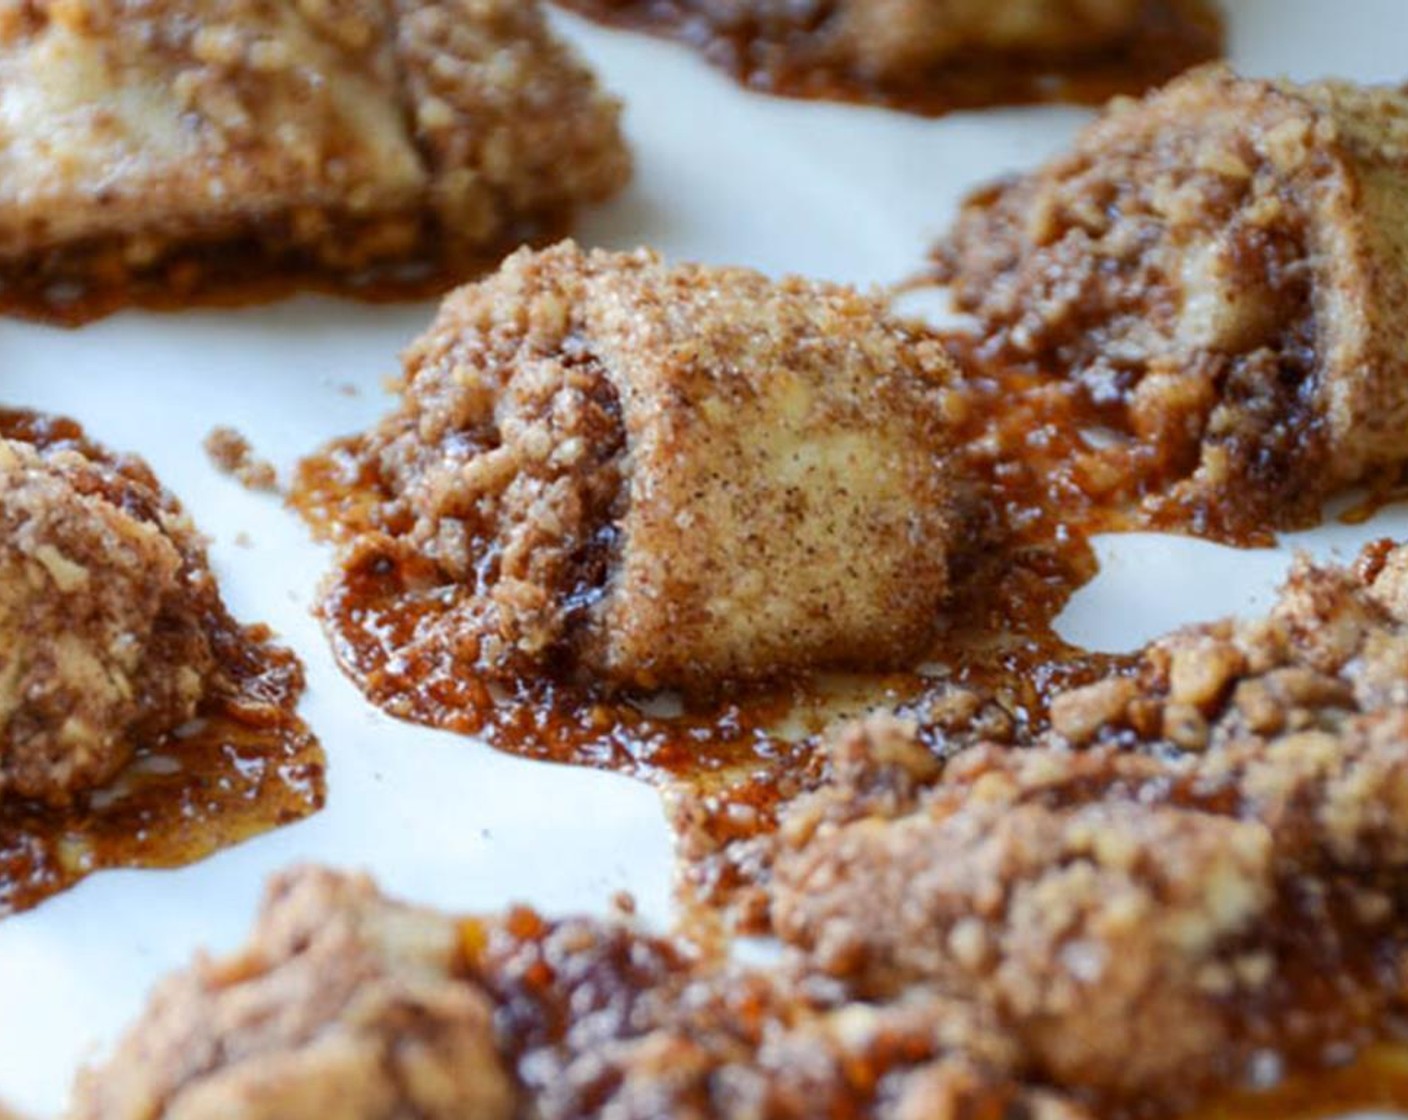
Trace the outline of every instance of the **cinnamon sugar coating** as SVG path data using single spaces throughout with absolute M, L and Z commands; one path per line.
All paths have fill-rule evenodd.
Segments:
M 1329 82 L 1305 85 L 1240 78 L 1223 67 L 1195 71 L 1140 102 L 1119 102 L 1078 138 L 1073 149 L 1036 171 L 974 194 L 939 253 L 940 275 L 952 282 L 957 306 L 977 316 L 989 351 L 1078 381 L 1098 407 L 1136 438 L 1164 448 L 1187 500 L 1235 494 L 1261 517 L 1284 523 L 1313 517 L 1326 494 L 1403 463 L 1408 407 L 1405 331 L 1408 279 L 1408 96 L 1398 89 Z
M 207 1047 L 163 1042 L 188 1037 L 192 1016 L 167 995 L 158 998 L 118 1051 L 152 1083 L 147 1116 L 177 1115 L 178 1086 L 253 1077 L 282 1021 L 269 1008 L 300 1008 L 321 985 L 303 979 L 335 964 L 314 950 L 287 968 L 253 969 L 300 896 L 317 900 L 303 929 L 343 929 L 345 912 L 398 914 L 394 928 L 423 932 L 377 942 L 393 976 L 456 931 L 453 963 L 428 970 L 445 1000 L 471 998 L 493 1008 L 495 1053 L 520 1092 L 512 1114 L 543 1118 L 863 1115 L 905 1120 L 1013 1114 L 1051 1120 L 1178 1115 L 1220 1089 L 1338 1065 L 1392 1032 L 1408 973 L 1408 918 L 1403 901 L 1408 862 L 1408 673 L 1408 549 L 1382 542 L 1347 570 L 1300 562 L 1266 618 L 1186 628 L 1154 643 L 1122 674 L 1068 693 L 1049 733 L 1020 745 L 976 745 L 943 760 L 908 721 L 878 714 L 833 736 L 831 782 L 789 807 L 777 835 L 769 892 L 785 955 L 769 970 L 733 966 L 616 923 L 547 920 L 527 909 L 456 922 L 391 904 L 325 873 L 305 872 L 276 888 L 250 948 L 230 966 L 200 966 L 167 990 L 202 992 L 198 1021 L 219 1024 L 252 1001 L 265 1025 L 236 1047 L 222 1024 Z M 360 1020 L 333 1009 L 317 1037 L 339 1039 Z M 1207 725 L 1203 741 L 1187 741 L 1179 705 L 1196 707 Z M 102 1070 L 84 1080 L 86 1101 L 116 1075 Z M 1278 719 L 1268 723 L 1261 688 L 1276 690 Z M 321 1086 L 322 1066 L 301 1064 L 298 1077 Z M 483 1066 L 467 1061 L 455 1077 L 472 1082 Z M 397 1032 L 379 1021 L 371 1031 L 383 1042 Z
M 384 559 L 430 565 L 417 584 L 443 587 L 444 607 L 417 628 L 417 641 L 432 641 L 491 676 L 558 669 L 618 686 L 695 686 L 819 665 L 896 666 L 921 654 L 934 634 L 946 594 L 950 516 L 959 497 L 945 461 L 944 391 L 951 368 L 937 345 L 914 339 L 873 300 L 839 287 L 790 279 L 774 282 L 748 270 L 663 265 L 653 254 L 587 254 L 567 244 L 544 253 L 519 253 L 492 279 L 449 296 L 431 330 L 407 353 L 401 407 L 350 449 L 353 470 L 379 478 L 384 501 L 363 520 L 343 568 L 349 573 Z
M 1260 1062 L 1313 1064 L 1374 1037 L 1401 1004 L 1408 929 L 1400 900 L 1408 853 L 1408 661 L 1408 550 L 1378 547 L 1353 572 L 1299 564 L 1267 618 L 1191 628 L 1152 644 L 1133 673 L 1066 694 L 1053 709 L 1053 732 L 1033 747 L 975 747 L 940 766 L 907 724 L 881 716 L 837 739 L 843 781 L 801 801 L 783 821 L 774 869 L 773 920 L 779 934 L 860 995 L 875 999 L 921 985 L 983 1005 L 1012 1030 L 1045 1077 L 1117 1100 L 1187 1101 L 1209 1085 L 1246 1079 Z
M 524 0 L 204 0 L 194 6 L 156 0 L 49 0 L 0 8 L 0 264 L 51 281 L 100 284 L 155 268 L 184 248 L 235 243 L 268 258 L 347 274 L 398 261 L 452 260 L 512 244 L 619 188 L 630 172 L 614 101 L 599 92 L 592 74 L 551 33 L 537 3 Z
M 493 1045 L 490 1005 L 478 991 L 451 978 L 459 953 L 456 924 L 444 915 L 385 901 L 366 879 L 312 871 L 273 880 L 263 912 L 247 946 L 231 958 L 198 960 L 190 972 L 170 978 L 156 993 L 142 1025 L 129 1035 L 105 1069 L 81 1076 L 71 1116 L 93 1120 L 154 1120 L 158 1117 L 234 1120 L 319 1115 L 371 1120 L 412 1115 L 430 1120 L 506 1120 L 515 1115 L 516 1090 Z
M 204 616 L 212 589 L 202 543 L 186 515 L 146 472 L 124 471 L 66 448 L 41 452 L 24 441 L 0 439 L 0 792 L 61 805 L 114 775 L 132 756 L 138 742 L 168 732 L 193 716 L 216 668 Z

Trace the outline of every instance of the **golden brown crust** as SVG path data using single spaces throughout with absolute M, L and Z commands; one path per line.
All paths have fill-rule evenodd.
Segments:
M 900 76 L 974 52 L 1059 58 L 1111 49 L 1130 39 L 1146 14 L 1146 0 L 1005 0 L 999 3 L 979 0 L 840 0 L 832 19 L 834 50 L 855 60 L 858 69 L 869 77 Z
M 310 870 L 273 880 L 251 941 L 238 955 L 218 961 L 204 960 L 159 987 L 145 1016 L 104 1069 L 81 1076 L 72 1117 L 93 1120 L 199 1119 L 259 1120 L 318 1115 L 377 1120 L 413 1115 L 430 1120 L 507 1120 L 515 1114 L 515 1089 L 494 1048 L 490 1006 L 472 987 L 451 980 L 459 954 L 456 925 L 450 918 L 384 900 L 366 879 Z
M 590 72 L 551 33 L 537 3 L 505 0 L 205 0 L 198 8 L 156 0 L 54 0 L 22 7 L 0 29 L 0 171 L 0 257 L 11 270 L 44 280 L 100 285 L 159 266 L 189 245 L 238 244 L 242 251 L 347 274 L 395 261 L 448 262 L 501 247 L 619 189 L 630 169 L 618 128 L 619 106 L 599 91 Z
M 974 195 L 940 253 L 940 272 L 953 283 L 957 305 L 977 316 L 991 349 L 1081 382 L 1095 402 L 1138 438 L 1164 446 L 1191 494 L 1236 494 L 1281 523 L 1310 516 L 1326 493 L 1404 460 L 1408 404 L 1403 321 L 1408 304 L 1408 250 L 1402 217 L 1408 202 L 1408 96 L 1397 90 L 1326 83 L 1305 86 L 1246 79 L 1216 67 L 1193 72 L 1139 103 L 1119 103 L 1078 139 L 1073 151 L 1031 174 Z
M 494 279 L 451 295 L 431 331 L 408 352 L 402 407 L 353 449 L 357 460 L 384 480 L 385 502 L 368 520 L 381 531 L 362 537 L 344 567 L 352 571 L 379 554 L 430 561 L 452 590 L 443 616 L 418 629 L 441 628 L 447 649 L 470 649 L 482 669 L 499 674 L 558 667 L 616 684 L 694 686 L 818 665 L 899 665 L 923 652 L 935 629 L 947 589 L 945 549 L 956 495 L 945 465 L 941 391 L 951 368 L 936 345 L 914 340 L 874 302 L 843 288 L 794 280 L 772 282 L 748 270 L 665 266 L 651 254 L 585 254 L 566 244 L 545 253 L 515 255 Z
M 1030 748 L 972 748 L 941 767 L 906 723 L 879 718 L 837 739 L 843 781 L 801 801 L 783 821 L 775 870 L 773 922 L 781 935 L 862 996 L 886 996 L 920 984 L 987 1007 L 1011 1029 L 1045 1076 L 1116 1099 L 1185 1100 L 1209 1084 L 1246 1078 L 1264 1054 L 1287 1066 L 1334 1045 L 1357 1046 L 1399 1003 L 1407 943 L 1395 885 L 1408 867 L 1408 708 L 1403 684 L 1408 655 L 1404 585 L 1408 549 L 1372 549 L 1355 572 L 1299 565 L 1267 619 L 1190 628 L 1152 644 L 1133 673 L 1069 693 L 1054 711 L 1052 736 Z
M 74 450 L 39 451 L 29 443 L 0 439 L 0 792 L 60 804 L 109 778 L 131 757 L 140 739 L 167 733 L 193 716 L 215 667 L 200 585 L 209 578 L 202 542 L 178 505 L 167 495 Z
M 1098 106 L 1118 93 L 1139 93 L 1221 53 L 1223 37 L 1218 5 L 1211 0 L 830 0 L 560 0 L 568 6 L 611 23 L 667 34 L 697 48 L 710 62 L 728 69 L 750 89 L 792 96 L 869 102 L 930 115 L 994 105 L 1070 101 Z

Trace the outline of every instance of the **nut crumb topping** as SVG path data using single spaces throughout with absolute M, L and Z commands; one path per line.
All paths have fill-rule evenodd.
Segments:
M 442 1101 L 511 1085 L 489 1114 L 575 1120 L 602 1115 L 950 1117 L 1011 1114 L 1051 1120 L 1178 1115 L 1221 1087 L 1272 1085 L 1288 1072 L 1339 1066 L 1393 1029 L 1408 951 L 1402 884 L 1408 864 L 1408 721 L 1401 646 L 1408 621 L 1408 547 L 1372 546 L 1351 570 L 1299 564 L 1266 618 L 1188 628 L 1151 644 L 1115 690 L 1103 683 L 1073 692 L 1071 722 L 1017 745 L 979 745 L 939 759 L 911 720 L 878 713 L 831 736 L 830 782 L 793 803 L 778 830 L 770 889 L 783 958 L 770 969 L 736 966 L 677 938 L 646 937 L 626 920 L 547 919 L 528 909 L 458 920 L 385 901 L 364 881 L 308 869 L 276 881 L 249 946 L 229 962 L 203 962 L 166 985 L 107 1067 L 82 1079 L 80 1117 L 177 1115 L 254 1116 L 294 1099 L 337 1100 L 346 1085 L 370 1085 L 362 1115 L 391 1117 L 409 1099 L 422 1115 L 459 1115 L 426 1103 L 421 1084 L 440 1084 Z M 385 1096 L 385 1056 L 424 1051 L 424 1038 L 460 1038 L 466 1056 L 452 1067 L 439 1048 Z M 1238 695 L 1271 680 L 1286 688 L 1285 723 L 1267 731 L 1250 726 Z M 1166 734 L 1168 707 L 1197 712 L 1211 733 L 1190 749 Z M 397 993 L 415 992 L 420 1012 L 408 1020 L 381 1011 Z
M 277 492 L 279 488 L 277 472 L 272 464 L 255 456 L 247 438 L 233 428 L 220 426 L 210 430 L 203 443 L 204 449 L 212 462 L 220 471 L 235 478 L 239 483 L 249 490 L 265 492 Z
M 985 351 L 1071 379 L 1140 452 L 1159 451 L 1176 481 L 1154 501 L 1245 506 L 1244 519 L 1286 525 L 1312 519 L 1327 494 L 1401 465 L 1408 403 L 1403 322 L 1408 304 L 1408 95 L 1398 89 L 1326 82 L 1304 85 L 1241 78 L 1222 67 L 1195 70 L 1142 101 L 1119 102 L 1079 137 L 1073 150 L 1032 173 L 983 190 L 972 196 L 938 255 L 940 277 L 951 282 L 958 307 L 978 317 Z
M 61 805 L 112 776 L 131 756 L 139 739 L 168 732 L 193 716 L 216 665 L 202 618 L 204 601 L 197 588 L 208 578 L 201 541 L 187 518 L 166 496 L 72 450 L 41 451 L 23 441 L 0 439 L 0 792 Z
M 619 104 L 599 91 L 592 74 L 551 32 L 536 0 L 206 0 L 195 6 L 159 0 L 46 0 L 23 6 L 0 26 L 0 266 L 39 285 L 102 288 L 147 275 L 190 289 L 228 246 L 235 256 L 264 258 L 265 266 L 308 267 L 351 278 L 394 265 L 454 267 L 556 227 L 575 207 L 613 194 L 629 176 L 629 160 L 618 128 Z
M 951 369 L 938 345 L 915 340 L 874 301 L 841 287 L 790 279 L 774 282 L 747 270 L 664 265 L 651 254 L 584 253 L 570 245 L 512 256 L 496 277 L 449 296 L 433 328 L 408 351 L 401 406 L 339 460 L 341 469 L 375 473 L 383 490 L 378 507 L 340 527 L 354 538 L 340 580 L 387 565 L 416 565 L 415 599 L 435 585 L 444 605 L 418 627 L 415 639 L 495 677 L 559 669 L 610 685 L 697 687 L 820 665 L 894 665 L 926 649 L 947 593 L 946 550 L 958 493 L 945 459 L 942 392 Z

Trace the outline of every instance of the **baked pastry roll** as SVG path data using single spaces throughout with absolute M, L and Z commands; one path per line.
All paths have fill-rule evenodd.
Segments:
M 938 256 L 959 308 L 976 316 L 990 351 L 1078 381 L 1093 402 L 1142 439 L 1158 442 L 1195 491 L 1250 494 L 1280 520 L 1303 515 L 1330 491 L 1400 465 L 1408 453 L 1408 95 L 1399 89 L 1330 82 L 1305 85 L 1242 78 L 1222 67 L 1188 74 L 1145 101 L 1118 103 L 1079 137 L 1072 151 L 1031 172 L 971 197 Z
M 578 205 L 613 193 L 630 172 L 615 101 L 602 94 L 589 70 L 549 30 L 537 3 L 520 0 L 202 0 L 195 4 L 152 0 L 46 0 L 0 7 L 0 269 L 14 287 L 38 283 L 104 287 L 168 266 L 167 283 L 189 287 L 230 256 L 244 266 L 297 265 L 345 276 L 388 264 L 446 268 L 556 227 Z
M 907 722 L 875 716 L 831 740 L 832 771 L 842 779 L 795 803 L 783 816 L 772 886 L 774 928 L 861 999 L 884 999 L 930 987 L 989 1008 L 1028 1052 L 1037 1078 L 1098 1094 L 1104 1116 L 1152 1100 L 1171 1115 L 1184 1112 L 1212 1086 L 1260 1083 L 1349 1061 L 1370 1039 L 1392 1035 L 1405 959 L 1405 909 L 1396 889 L 1408 857 L 1408 689 L 1408 547 L 1372 546 L 1351 570 L 1298 562 L 1272 609 L 1263 617 L 1188 627 L 1149 644 L 1129 670 L 1057 696 L 1050 732 L 1011 746 L 979 746 L 942 761 Z
M 415 630 L 496 675 L 551 670 L 641 689 L 755 678 L 816 665 L 903 666 L 924 653 L 945 602 L 957 489 L 947 462 L 943 402 L 950 366 L 938 345 L 914 337 L 874 301 L 841 287 L 792 279 L 774 282 L 745 269 L 664 266 L 652 253 L 588 254 L 567 243 L 544 253 L 519 253 L 493 278 L 450 295 L 430 331 L 407 353 L 401 407 L 351 450 L 356 472 L 378 480 L 371 523 L 344 559 L 341 581 L 389 561 L 433 566 L 413 578 L 420 603 L 427 583 L 443 586 L 443 598 Z
M 584 1120 L 589 1117 L 800 1117 L 846 1111 L 897 1119 L 1017 1113 L 1035 1120 L 1090 1120 L 1091 1113 L 1057 1091 L 1023 1083 L 1020 1057 L 986 1018 L 955 1002 L 930 998 L 879 1006 L 820 1002 L 803 976 L 724 968 L 700 958 L 683 939 L 652 937 L 618 921 L 548 919 L 522 907 L 494 917 L 456 917 L 393 901 L 363 877 L 304 867 L 274 878 L 250 940 L 234 955 L 203 960 L 164 981 L 104 1067 L 86 1071 L 79 1080 L 72 1120 L 240 1120 L 324 1114 L 365 1120 L 391 1120 L 410 1114 L 430 1120 L 503 1120 L 528 1114 L 546 1120 Z
M 213 587 L 198 534 L 181 510 L 148 479 L 62 447 L 42 453 L 31 443 L 0 438 L 0 792 L 60 805 L 113 776 L 132 756 L 139 742 L 170 731 L 193 716 L 216 666 L 205 617 Z
M 184 1117 L 238 1120 L 315 1115 L 380 1120 L 411 1114 L 431 1120 L 507 1120 L 517 1114 L 517 1092 L 495 1044 L 491 1005 L 481 992 L 458 979 L 462 959 L 457 922 L 446 914 L 388 901 L 366 879 L 310 869 L 280 877 L 270 884 L 263 912 L 249 942 L 238 954 L 220 961 L 203 960 L 158 988 L 149 1009 L 106 1068 L 80 1077 L 72 1118 Z

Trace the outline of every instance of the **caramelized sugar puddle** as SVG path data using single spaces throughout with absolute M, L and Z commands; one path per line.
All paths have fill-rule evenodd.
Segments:
M 266 626 L 239 626 L 212 595 L 202 619 L 216 655 L 218 679 L 191 722 L 171 734 L 140 746 L 131 762 L 105 787 L 80 797 L 72 807 L 59 809 L 15 799 L 0 800 L 0 917 L 29 908 L 99 869 L 123 867 L 173 867 L 187 864 L 253 836 L 312 814 L 325 803 L 324 758 L 319 744 L 294 711 L 304 685 L 303 670 L 293 653 L 275 644 Z M 123 474 L 146 475 L 146 468 L 117 458 L 86 440 L 78 424 L 23 412 L 0 410 L 0 436 L 31 442 L 42 448 L 67 447 L 116 466 Z
M 1247 548 L 1274 540 L 1253 493 L 1189 497 L 1176 487 L 1190 469 L 1176 448 L 1138 441 L 1077 388 L 989 358 L 971 336 L 944 337 L 966 375 L 950 415 L 975 486 L 954 571 L 955 596 L 929 661 L 914 673 L 808 677 L 686 702 L 662 713 L 661 698 L 611 695 L 558 679 L 523 680 L 508 690 L 489 683 L 422 627 L 452 603 L 457 589 L 429 560 L 365 549 L 331 581 L 321 609 L 338 661 L 374 703 L 406 720 L 481 736 L 497 748 L 525 757 L 623 772 L 661 788 L 678 840 L 680 890 L 689 935 L 707 945 L 725 931 L 766 933 L 769 845 L 779 814 L 792 799 L 829 779 L 819 732 L 839 716 L 882 706 L 912 716 L 934 753 L 944 756 L 980 740 L 1024 744 L 1047 728 L 1049 700 L 1063 690 L 1132 669 L 1136 655 L 1103 655 L 1080 650 L 1060 640 L 1052 624 L 1073 593 L 1097 573 L 1089 538 L 1095 533 L 1151 530 L 1183 532 Z M 1333 1116 L 1355 1107 L 1408 1106 L 1408 1051 L 1385 1044 L 1346 1069 L 1310 1074 L 1323 1058 L 1287 1056 L 1288 1076 L 1269 1092 L 1235 1091 L 1208 1104 L 1190 1119 Z M 290 501 L 321 536 L 338 540 L 372 529 L 394 537 L 405 529 L 382 516 L 391 492 L 358 436 L 337 442 L 303 463 Z M 1358 1025 L 1344 1037 L 1383 1038 L 1391 1024 Z M 1335 1019 L 1333 996 L 1327 996 L 1327 1022 Z
M 890 77 L 867 75 L 825 56 L 826 15 L 818 15 L 811 27 L 768 33 L 756 18 L 740 17 L 734 5 L 702 0 L 558 0 L 561 4 L 601 23 L 663 35 L 684 42 L 749 89 L 796 98 L 874 104 L 927 116 L 991 106 L 1054 103 L 1101 104 L 1117 94 L 1138 94 L 1163 83 L 1192 66 L 1221 56 L 1224 34 L 1221 16 L 1202 0 L 1147 0 L 1141 25 L 1135 35 L 1118 49 L 1058 56 L 968 52 L 960 62 L 948 62 Z
M 489 992 L 495 1004 L 498 1039 L 512 1066 L 527 1073 L 527 1089 L 558 1089 L 555 1116 L 597 1116 L 613 1088 L 612 1042 L 634 1040 L 657 1029 L 700 1042 L 697 1052 L 681 1046 L 677 1083 L 663 1075 L 661 1116 L 691 1105 L 699 1116 L 714 1115 L 719 1104 L 711 1091 L 728 1082 L 720 1067 L 757 1061 L 767 1041 L 814 1014 L 843 1009 L 847 997 L 803 974 L 787 971 L 720 974 L 712 957 L 696 955 L 675 939 L 641 936 L 626 926 L 551 920 L 526 907 L 513 907 L 497 918 L 466 917 L 460 924 L 461 969 Z M 1367 1045 L 1352 1062 L 1326 1069 L 1320 1060 L 1264 1089 L 1241 1088 L 1220 1092 L 1190 1111 L 1179 1113 L 1180 1120 L 1322 1120 L 1360 1109 L 1408 1108 L 1408 1044 L 1379 1042 Z M 834 1076 L 799 1077 L 810 1093 L 808 1116 L 849 1117 L 873 1116 L 876 1086 L 893 1074 L 942 1055 L 944 1048 L 929 1032 L 879 1027 L 862 1053 L 780 1048 L 814 1075 L 832 1063 L 843 1063 Z M 1142 1120 L 1169 1115 L 1166 1106 L 1146 1100 L 1112 1104 L 1055 1087 L 1024 1081 L 1024 1088 L 1049 1088 L 1105 1120 Z M 1031 1115 L 1026 1107 L 1010 1100 L 1020 1076 L 1008 1085 L 993 1084 L 977 1110 L 942 1114 L 980 1120 L 1015 1120 Z M 784 1091 L 779 1115 L 798 1116 L 796 1098 Z M 1333 979 L 1318 977 L 1308 981 L 1333 988 Z M 1267 1067 L 1266 1079 L 1277 1077 L 1277 1068 Z M 583 1079 L 584 1064 L 597 1077 Z M 578 1107 L 562 1109 L 564 1096 Z
M 558 241 L 570 231 L 572 214 L 564 211 L 512 229 L 495 245 L 470 255 L 431 254 L 346 274 L 269 246 L 278 244 L 278 235 L 178 247 L 156 264 L 137 267 L 128 265 L 120 242 L 99 242 L 51 252 L 45 257 L 0 269 L 0 314 L 72 329 L 128 308 L 167 312 L 203 308 L 227 310 L 275 302 L 307 291 L 377 304 L 428 300 L 494 270 L 506 254 L 524 244 L 541 247 Z M 425 244 L 433 248 L 441 238 L 426 232 Z
M 966 335 L 945 337 L 968 376 L 954 397 L 955 445 L 964 449 L 975 491 L 963 505 L 963 540 L 952 575 L 956 590 L 946 624 L 923 667 L 908 673 L 804 677 L 687 700 L 661 715 L 661 698 L 612 694 L 560 679 L 530 677 L 506 689 L 481 677 L 470 654 L 450 649 L 425 626 L 448 610 L 458 590 L 430 561 L 403 553 L 365 550 L 330 582 L 321 609 L 339 663 L 374 703 L 402 719 L 482 737 L 499 749 L 530 758 L 618 771 L 685 796 L 666 799 L 682 844 L 681 897 L 701 922 L 727 908 L 730 922 L 741 931 L 765 932 L 766 841 L 783 805 L 828 779 L 819 733 L 839 716 L 884 707 L 913 716 L 935 753 L 947 754 L 978 741 L 1024 742 L 1046 730 L 1048 702 L 1059 692 L 1131 668 L 1134 657 L 1083 652 L 1060 639 L 1052 624 L 1074 592 L 1097 574 L 1091 534 L 1142 529 L 1180 530 L 1243 545 L 1269 543 L 1272 535 L 1230 496 L 1196 506 L 1158 500 L 1182 470 L 1174 452 L 1128 439 L 1089 439 L 1091 429 L 1109 429 L 1113 421 L 1073 387 L 987 360 Z M 350 436 L 302 463 L 290 500 L 321 536 L 342 540 L 372 529 L 393 538 L 406 527 L 386 522 L 382 507 L 393 495 L 360 438 Z

